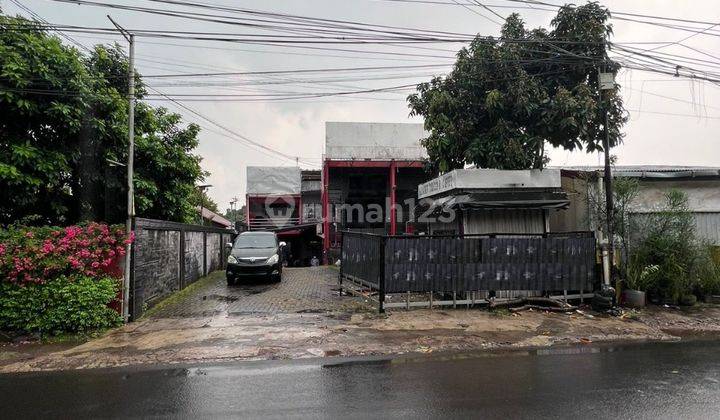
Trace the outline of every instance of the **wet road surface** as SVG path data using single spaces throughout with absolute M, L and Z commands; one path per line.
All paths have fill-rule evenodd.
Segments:
M 0 375 L 0 412 L 4 418 L 35 417 L 88 417 L 153 416 L 275 418 L 319 418 L 466 417 L 470 415 L 497 418 L 716 418 L 720 412 L 720 343 L 693 342 L 633 345 L 618 347 L 575 347 L 513 353 L 488 353 L 471 356 L 444 356 L 389 359 L 320 359 L 293 361 L 250 362 L 177 368 L 139 368 Z

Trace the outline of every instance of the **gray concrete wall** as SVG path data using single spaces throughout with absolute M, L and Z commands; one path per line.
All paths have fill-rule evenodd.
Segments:
M 688 196 L 688 202 L 690 209 L 694 212 L 720 212 L 720 180 L 691 180 L 667 181 L 641 181 L 639 194 L 632 208 L 633 212 L 654 212 L 664 204 L 664 196 L 669 190 L 676 189 L 682 191 Z
M 218 269 L 221 268 L 221 263 L 220 259 L 222 255 L 221 248 L 221 235 L 218 233 L 206 233 L 206 273 L 209 273 Z
M 686 179 L 682 180 L 664 179 L 642 179 L 640 183 L 639 195 L 631 207 L 631 212 L 638 215 L 656 212 L 663 207 L 666 193 L 673 189 L 683 191 L 688 197 L 688 203 L 695 219 L 698 236 L 720 246 L 720 180 L 708 179 Z M 583 178 L 562 177 L 562 187 L 567 192 L 571 203 L 568 209 L 550 213 L 550 232 L 558 232 L 596 230 L 594 211 L 589 204 L 589 196 L 596 196 L 599 190 L 597 181 L 587 181 Z
M 131 278 L 131 299 L 130 303 L 132 319 L 137 319 L 148 309 L 164 298 L 192 283 L 212 271 L 224 268 L 228 256 L 224 244 L 232 241 L 233 233 L 223 229 L 138 218 L 135 224 L 136 241 L 133 246 Z
M 189 231 L 184 233 L 185 245 L 184 255 L 185 283 L 186 285 L 192 283 L 207 273 L 204 270 L 204 253 L 203 232 L 195 232 Z
M 180 288 L 180 231 L 137 230 L 136 234 L 134 258 L 134 286 L 136 299 L 141 299 L 144 304 L 150 306 L 156 301 Z

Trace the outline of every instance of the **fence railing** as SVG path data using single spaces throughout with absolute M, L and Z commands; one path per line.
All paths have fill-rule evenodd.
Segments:
M 386 236 L 352 232 L 342 232 L 340 279 L 349 281 L 378 292 L 378 304 L 382 311 L 386 294 L 415 292 L 424 293 L 454 293 L 471 292 L 484 291 L 534 291 L 567 293 L 567 291 L 593 291 L 597 278 L 597 273 L 594 234 L 590 232 L 578 232 L 537 235 L 529 234 L 464 235 L 458 236 Z
M 250 223 L 248 224 L 249 230 L 268 230 L 287 227 L 297 225 L 299 224 L 300 220 L 297 216 L 293 218 L 285 218 L 281 219 L 277 218 L 265 218 L 251 219 Z

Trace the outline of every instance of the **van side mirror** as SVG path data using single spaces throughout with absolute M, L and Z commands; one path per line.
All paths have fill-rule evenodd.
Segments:
M 279 243 L 279 247 L 282 248 L 286 246 L 287 246 L 286 242 L 282 241 L 280 242 Z
M 226 249 L 232 249 L 233 245 L 231 242 L 229 242 L 225 244 Z

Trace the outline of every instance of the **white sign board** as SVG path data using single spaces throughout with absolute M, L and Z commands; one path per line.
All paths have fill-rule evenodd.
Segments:
M 455 189 L 457 182 L 457 172 L 455 170 L 442 175 L 418 186 L 418 198 L 424 198 L 438 194 L 447 191 Z
M 326 122 L 325 158 L 333 160 L 424 160 L 427 156 L 426 150 L 420 144 L 421 139 L 427 137 L 422 124 L 408 123 L 366 123 L 344 122 Z
M 247 186 L 246 190 L 248 195 L 290 195 L 301 194 L 301 169 L 298 167 L 269 167 L 247 166 Z

